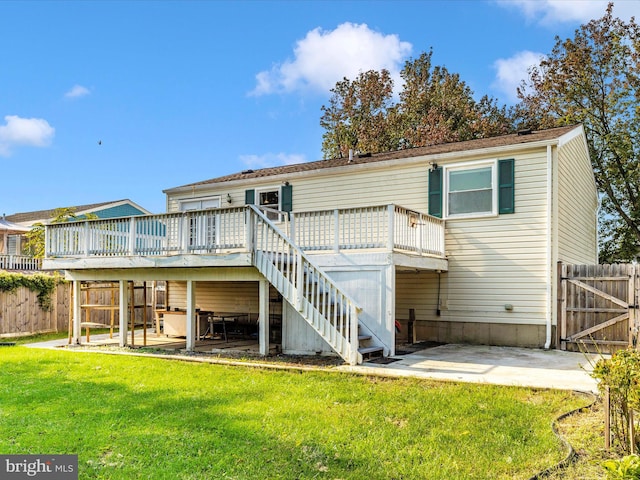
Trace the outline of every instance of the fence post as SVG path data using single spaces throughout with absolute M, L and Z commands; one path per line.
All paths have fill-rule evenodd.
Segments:
M 604 429 L 605 443 L 605 449 L 609 450 L 611 446 L 611 440 L 610 421 L 611 417 L 610 408 L 610 387 L 606 385 L 605 389 L 604 400 L 603 399 L 605 414 L 605 425 Z
M 635 435 L 634 416 L 633 409 L 630 409 L 629 412 L 629 427 L 628 425 L 629 436 L 630 454 L 635 454 L 636 452 L 635 439 Z
M 560 350 L 567 350 L 566 334 L 567 336 L 567 279 L 567 271 L 568 269 L 566 264 L 560 263 L 560 277 L 559 279 L 561 287 L 561 291 L 560 306 L 558 314 L 559 314 L 560 332 Z

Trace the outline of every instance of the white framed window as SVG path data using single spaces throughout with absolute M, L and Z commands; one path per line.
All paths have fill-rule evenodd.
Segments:
M 444 205 L 446 218 L 459 218 L 489 216 L 497 215 L 498 198 L 497 193 L 497 177 L 496 160 L 488 162 L 476 162 L 444 167 Z
M 256 189 L 255 194 L 256 195 L 255 200 L 256 205 L 276 210 L 281 210 L 280 200 L 281 202 L 280 193 L 280 187 L 273 187 L 271 188 Z M 277 221 L 281 221 L 280 215 L 271 211 L 265 211 L 266 215 L 270 220 Z
M 190 199 L 180 200 L 179 203 L 179 207 L 180 211 L 187 211 L 200 210 L 212 208 L 219 208 L 221 205 L 221 196 L 215 196 L 213 197 L 206 197 Z

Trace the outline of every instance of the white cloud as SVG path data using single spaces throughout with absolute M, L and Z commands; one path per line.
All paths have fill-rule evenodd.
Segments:
M 503 59 L 499 59 L 494 62 L 494 67 L 496 70 L 496 79 L 492 85 L 494 88 L 503 92 L 509 101 L 514 102 L 518 101 L 517 94 L 517 88 L 523 80 L 528 79 L 528 69 L 533 66 L 538 65 L 545 54 L 528 51 L 521 51 L 509 58 Z
M 65 93 L 65 97 L 68 98 L 77 98 L 85 96 L 90 94 L 90 90 L 87 88 L 83 86 L 79 85 L 74 85 L 69 91 Z
M 412 45 L 407 42 L 402 42 L 396 34 L 385 35 L 372 30 L 365 24 L 346 23 L 340 24 L 335 30 L 327 31 L 317 28 L 307 33 L 305 37 L 297 42 L 294 51 L 294 59 L 275 65 L 271 70 L 259 72 L 256 76 L 256 87 L 250 94 L 255 96 L 309 89 L 328 93 L 335 83 L 345 77 L 353 79 L 362 71 L 388 69 L 398 86 L 399 71 L 412 50 Z
M 498 4 L 508 8 L 513 8 L 519 10 L 530 20 L 549 25 L 566 22 L 578 22 L 585 23 L 592 19 L 601 18 L 605 13 L 609 0 L 497 0 Z M 640 1 L 619 1 L 615 2 L 613 12 L 615 16 L 627 20 L 632 16 L 640 17 Z
M 55 132 L 54 128 L 50 126 L 46 120 L 35 118 L 23 118 L 12 115 L 8 115 L 4 117 L 6 125 L 0 125 L 0 156 L 9 156 L 13 148 L 19 146 L 23 146 L 44 147 L 50 145 Z
M 241 155 L 240 158 L 241 162 L 250 168 L 255 169 L 277 166 L 304 163 L 306 160 L 304 155 L 297 154 L 273 153 L 269 153 L 262 155 Z

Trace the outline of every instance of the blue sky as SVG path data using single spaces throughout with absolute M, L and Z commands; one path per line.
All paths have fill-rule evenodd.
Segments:
M 343 77 L 354 78 L 359 71 L 386 68 L 396 75 L 405 61 L 433 48 L 434 62 L 460 74 L 479 98 L 486 93 L 507 104 L 514 102 L 515 88 L 527 66 L 552 48 L 555 36 L 570 37 L 580 24 L 603 15 L 607 1 L 592 0 L 312 1 L 14 1 L 0 1 L 0 215 L 129 198 L 154 213 L 165 212 L 165 197 L 161 190 L 246 169 L 321 159 L 321 106 L 328 103 L 331 87 Z M 640 0 L 617 0 L 613 13 L 623 18 L 640 17 Z

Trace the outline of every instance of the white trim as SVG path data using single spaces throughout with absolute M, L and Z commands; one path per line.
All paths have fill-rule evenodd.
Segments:
M 443 172 L 442 200 L 443 210 L 443 219 L 462 219 L 475 218 L 494 217 L 498 215 L 498 186 L 497 159 L 486 160 L 458 163 L 442 166 Z M 449 171 L 458 171 L 482 168 L 485 167 L 491 167 L 492 210 L 489 212 L 475 212 L 463 214 L 449 214 L 449 208 L 448 204 L 449 196 Z
M 547 276 L 545 318 L 546 330 L 546 335 L 544 349 L 550 349 L 552 338 L 552 305 L 553 299 L 552 292 L 552 288 L 554 269 L 551 264 L 552 254 L 552 192 L 552 147 L 548 144 L 546 153 L 547 161 L 546 169 L 547 179 L 547 190 L 546 194 L 547 206 L 547 212 L 546 253 Z
M 277 192 L 278 200 L 277 210 L 281 211 L 282 199 L 282 190 L 280 184 L 276 184 L 273 186 L 256 187 L 254 190 L 254 204 L 258 207 L 262 206 L 259 201 L 260 193 L 263 192 Z M 273 215 L 273 212 L 266 212 L 269 219 L 277 223 L 282 221 L 281 215 L 278 215 L 278 218 L 272 218 L 268 215 Z M 272 208 L 274 206 L 267 206 Z
M 201 202 L 208 201 L 217 200 L 218 204 L 217 207 L 209 207 L 212 208 L 220 208 L 222 204 L 222 195 L 212 195 L 208 196 L 202 197 L 197 197 L 178 199 L 178 203 L 179 211 L 187 211 L 182 209 L 184 204 L 191 202 Z M 204 208 L 197 208 L 196 210 L 201 210 Z

